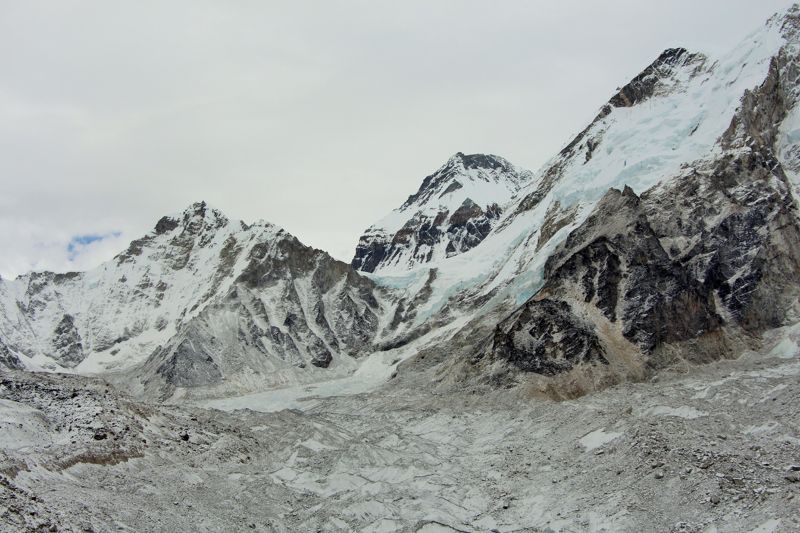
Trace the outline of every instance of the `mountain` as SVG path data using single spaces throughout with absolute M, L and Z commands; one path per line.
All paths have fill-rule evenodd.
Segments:
M 0 280 L 0 353 L 7 366 L 83 373 L 132 371 L 148 386 L 166 394 L 174 388 L 200 386 L 239 389 L 280 384 L 326 368 L 343 372 L 353 369 L 352 358 L 369 351 L 383 311 L 380 292 L 373 283 L 324 252 L 305 246 L 284 230 L 264 221 L 249 225 L 227 217 L 201 201 L 177 215 L 163 217 L 149 234 L 132 242 L 127 250 L 95 269 L 84 273 L 30 273 L 12 281 Z
M 475 248 L 490 232 L 511 199 L 532 176 L 530 171 L 518 168 L 499 156 L 479 154 L 466 155 L 459 152 L 453 156 L 438 170 L 424 179 L 418 191 L 412 195 L 397 209 L 370 227 L 360 239 L 351 264 L 355 269 L 372 273 L 407 270 L 419 265 L 427 265 Z
M 746 43 L 722 63 L 682 49 L 668 49 L 601 107 L 594 120 L 551 160 L 535 173 L 504 173 L 515 186 L 488 229 L 472 247 L 449 254 L 441 243 L 438 249 L 422 247 L 429 225 L 420 225 L 418 231 L 391 233 L 380 228 L 416 227 L 413 218 L 400 218 L 414 211 L 401 208 L 376 224 L 362 237 L 352 264 L 361 270 L 370 272 L 375 283 L 395 289 L 401 296 L 396 343 L 415 338 L 430 329 L 461 322 L 459 337 L 468 346 L 490 332 L 490 326 L 543 287 L 545 262 L 558 244 L 585 220 L 603 194 L 613 187 L 622 189 L 626 184 L 638 193 L 678 174 L 682 167 L 712 148 L 717 139 L 725 130 L 743 94 L 766 75 L 771 47 Z M 421 195 L 437 180 L 426 178 L 417 196 L 430 202 L 435 194 Z M 428 206 L 426 222 L 436 220 L 437 202 Z M 413 248 L 404 244 L 404 235 L 413 235 Z M 409 252 L 419 249 L 425 252 L 409 259 Z M 733 67 L 743 64 L 748 68 L 740 72 Z M 501 186 L 503 194 L 511 189 Z M 513 178 L 524 174 L 525 180 Z
M 470 357 L 452 363 L 456 374 L 515 381 L 521 378 L 556 396 L 571 396 L 627 378 L 642 379 L 653 369 L 685 360 L 693 363 L 734 356 L 758 344 L 761 333 L 789 322 L 800 308 L 800 228 L 797 209 L 798 99 L 800 72 L 798 65 L 800 11 L 797 7 L 775 18 L 719 62 L 681 50 L 668 50 L 608 102 L 593 123 L 540 172 L 537 187 L 524 193 L 509 217 L 498 224 L 498 233 L 538 211 L 541 224 L 529 226 L 537 235 L 535 250 L 528 242 L 508 255 L 535 258 L 544 241 L 550 250 L 545 261 L 529 263 L 542 276 L 534 293 L 507 317 L 496 323 L 479 349 L 465 347 Z M 562 226 L 554 233 L 547 225 Z
M 379 266 L 370 276 L 377 284 L 395 289 L 400 305 L 395 344 L 417 339 L 430 331 L 449 327 L 449 334 L 421 344 L 419 354 L 402 368 L 437 368 L 433 379 L 447 383 L 464 379 L 509 383 L 529 381 L 558 395 L 584 392 L 623 379 L 643 379 L 655 368 L 681 360 L 700 361 L 729 357 L 757 344 L 761 333 L 791 319 L 797 306 L 796 205 L 800 148 L 796 107 L 799 11 L 796 6 L 774 17 L 718 61 L 680 48 L 666 50 L 601 106 L 594 120 L 518 189 L 477 245 L 456 255 L 434 255 L 430 262 L 408 262 L 405 269 Z

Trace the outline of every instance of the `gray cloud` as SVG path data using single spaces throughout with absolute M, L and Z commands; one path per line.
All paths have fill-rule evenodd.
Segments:
M 141 2 L 16 2 L 0 1 L 0 273 L 6 277 L 34 268 L 63 270 L 89 267 L 119 251 L 127 241 L 150 228 L 159 217 L 203 198 L 235 218 L 270 220 L 307 242 L 348 261 L 361 230 L 406 199 L 423 177 L 456 151 L 497 153 L 534 170 L 583 127 L 615 89 L 636 74 L 666 47 L 683 46 L 717 56 L 790 2 L 783 0 L 678 0 L 667 3 L 632 1 L 478 1 L 218 2 L 205 1 Z M 66 246 L 75 235 L 118 233 L 122 236 L 102 240 L 70 262 Z

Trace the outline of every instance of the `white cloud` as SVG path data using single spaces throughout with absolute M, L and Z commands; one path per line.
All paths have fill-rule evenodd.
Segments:
M 49 270 L 61 272 L 86 270 L 112 257 L 127 247 L 128 242 L 139 235 L 140 231 L 110 231 L 100 234 L 86 233 L 81 230 L 94 225 L 90 223 L 85 225 L 74 220 L 67 220 L 59 226 L 41 225 L 33 221 L 22 219 L 10 220 L 0 215 L 0 249 L 4 250 L 0 267 L 0 277 L 11 279 L 24 272 Z M 106 223 L 100 222 L 101 227 Z

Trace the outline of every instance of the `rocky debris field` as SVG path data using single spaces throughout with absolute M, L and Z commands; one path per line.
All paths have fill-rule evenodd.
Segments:
M 740 359 L 659 374 L 653 382 L 625 384 L 572 401 L 557 402 L 522 397 L 518 391 L 494 391 L 475 388 L 446 393 L 424 392 L 412 375 L 370 393 L 308 401 L 309 409 L 265 413 L 268 404 L 231 412 L 180 406 L 142 404 L 125 397 L 101 381 L 75 376 L 6 372 L 0 380 L 0 528 L 4 531 L 226 531 L 248 529 L 259 531 L 564 531 L 782 532 L 800 530 L 800 361 L 790 340 L 791 346 L 768 355 L 748 353 Z

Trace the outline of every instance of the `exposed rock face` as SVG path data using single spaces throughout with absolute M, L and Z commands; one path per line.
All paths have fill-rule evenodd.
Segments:
M 531 300 L 496 328 L 492 341 L 493 356 L 506 360 L 520 370 L 547 375 L 553 375 L 572 369 L 575 364 L 599 362 L 607 364 L 604 354 L 604 349 L 593 330 L 592 325 L 576 316 L 566 302 L 544 298 L 539 300 Z
M 613 107 L 628 107 L 636 105 L 657 94 L 659 90 L 665 91 L 670 89 L 669 83 L 680 69 L 690 66 L 697 71 L 704 63 L 706 59 L 702 54 L 690 53 L 684 48 L 673 48 L 666 50 L 649 66 L 621 89 L 609 102 Z
M 158 373 L 169 383 L 175 386 L 186 387 L 195 387 L 219 384 L 222 379 L 222 374 L 212 355 L 206 353 L 202 346 L 198 349 L 191 340 L 187 339 L 182 341 L 158 369 Z
M 482 242 L 503 212 L 503 207 L 531 176 L 530 172 L 518 168 L 498 156 L 480 154 L 468 155 L 458 153 L 449 159 L 447 163 L 433 174 L 425 178 L 418 192 L 410 196 L 402 206 L 367 230 L 360 240 L 351 264 L 355 269 L 367 272 L 396 269 L 404 270 L 468 251 Z
M 15 370 L 20 370 L 24 369 L 24 366 L 17 356 L 3 341 L 0 337 L 0 368 L 3 368 Z
M 54 335 L 52 342 L 54 357 L 63 366 L 71 368 L 80 363 L 85 357 L 81 338 L 72 316 L 66 313 L 55 328 Z
M 540 229 L 536 247 L 537 252 L 561 229 L 574 222 L 577 214 L 577 205 L 574 205 L 567 209 L 563 209 L 559 201 L 556 201 L 548 207 L 544 220 Z
M 545 267 L 546 284 L 544 290 L 551 292 L 567 291 L 576 281 L 584 302 L 596 306 L 610 322 L 621 321 L 623 335 L 646 352 L 652 352 L 661 342 L 675 342 L 718 329 L 721 321 L 716 314 L 713 298 L 686 270 L 681 264 L 672 260 L 663 248 L 646 215 L 641 201 L 629 187 L 622 192 L 612 189 L 600 202 L 594 212 L 578 229 L 574 231 L 549 259 Z

